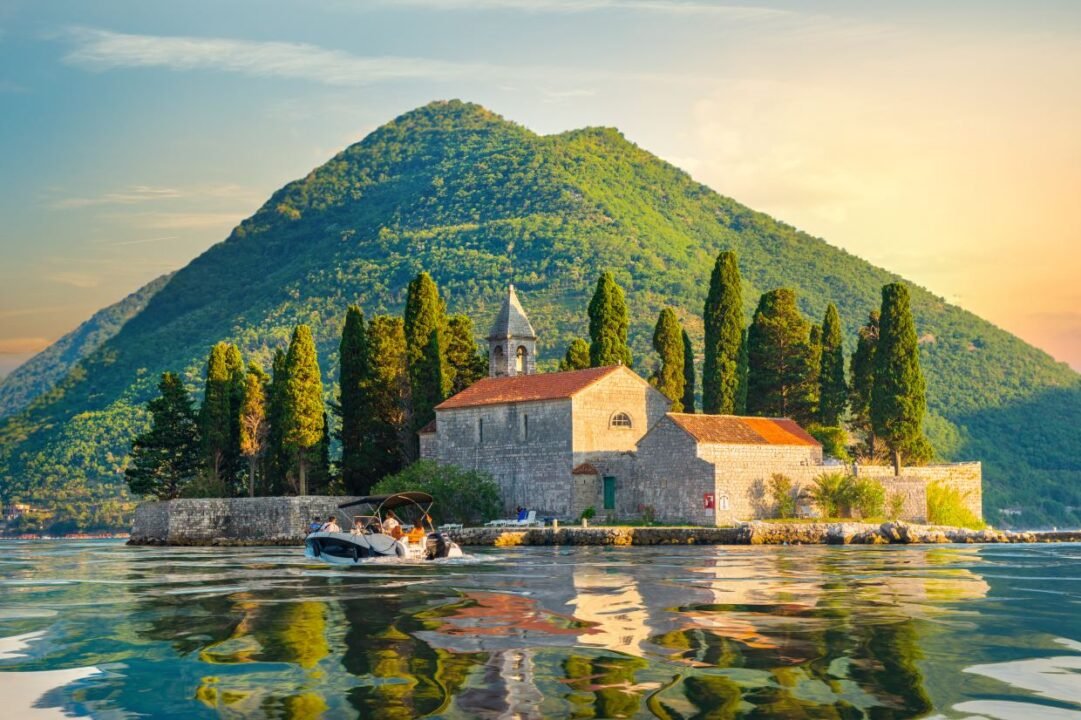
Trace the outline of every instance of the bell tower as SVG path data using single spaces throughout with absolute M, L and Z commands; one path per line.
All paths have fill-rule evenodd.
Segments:
M 513 286 L 509 285 L 506 297 L 488 335 L 490 376 L 494 377 L 536 374 L 535 356 L 536 352 L 536 334 L 520 303 Z

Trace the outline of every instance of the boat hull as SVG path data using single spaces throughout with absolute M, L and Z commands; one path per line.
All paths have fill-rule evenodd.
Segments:
M 443 533 L 430 533 L 422 543 L 407 543 L 384 534 L 361 534 L 317 532 L 308 536 L 305 542 L 305 557 L 340 565 L 353 565 L 377 558 L 396 558 L 400 560 L 428 560 L 461 556 L 461 549 Z

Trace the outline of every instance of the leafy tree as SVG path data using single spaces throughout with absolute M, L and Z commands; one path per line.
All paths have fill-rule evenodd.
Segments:
M 849 398 L 852 428 L 865 436 L 868 454 L 873 458 L 876 449 L 874 431 L 871 421 L 871 405 L 872 389 L 874 384 L 875 358 L 879 337 L 879 324 L 880 314 L 878 310 L 874 310 L 869 313 L 868 322 L 859 329 L 856 349 L 851 356 Z
M 286 352 L 280 348 L 275 351 L 272 364 L 272 378 L 268 392 L 268 417 L 269 423 L 266 480 L 266 493 L 273 495 L 282 494 L 291 483 L 291 475 L 293 467 L 293 457 L 285 442 L 285 432 L 288 403 L 288 369 Z
M 366 477 L 355 490 L 367 493 L 372 482 L 400 470 L 406 456 L 405 448 L 411 443 L 406 411 L 410 391 L 406 368 L 406 344 L 403 319 L 389 316 L 376 316 L 370 320 L 368 329 L 371 363 L 371 375 L 367 395 L 371 403 L 370 422 L 365 429 L 363 451 Z
M 796 306 L 795 294 L 791 289 L 782 288 L 763 293 L 748 332 L 748 386 L 747 411 L 753 415 L 790 417 L 804 423 L 810 420 L 811 399 L 808 395 L 807 375 L 810 355 L 809 339 L 810 325 L 800 314 Z
M 307 325 L 300 324 L 294 330 L 286 357 L 286 378 L 283 444 L 296 457 L 298 469 L 298 494 L 307 495 L 307 472 L 312 458 L 311 451 L 323 439 L 325 427 L 322 384 L 315 346 L 310 329 Z
M 846 383 L 842 329 L 840 318 L 835 305 L 831 302 L 827 307 L 822 326 L 822 338 L 821 361 L 819 375 L 819 422 L 826 426 L 838 426 L 846 408 L 848 391 Z
M 246 366 L 239 348 L 235 344 L 229 343 L 226 348 L 225 362 L 229 378 L 229 403 L 230 433 L 228 458 L 229 464 L 226 475 L 222 478 L 227 487 L 227 494 L 235 494 L 243 489 L 243 461 L 240 446 L 240 410 L 243 402 L 246 370 Z
M 350 305 L 347 310 L 339 347 L 339 404 L 341 419 L 340 439 L 342 444 L 341 469 L 344 486 L 350 492 L 357 492 L 370 483 L 364 461 L 365 426 L 371 415 L 370 399 L 369 395 L 372 383 L 371 354 L 368 342 L 367 330 L 362 311 L 358 305 Z
M 160 395 L 147 404 L 151 417 L 150 429 L 137 436 L 132 445 L 130 465 L 124 470 L 131 493 L 141 496 L 149 495 L 165 500 L 178 497 L 185 485 L 197 474 L 200 463 L 200 442 L 198 424 L 192 401 L 178 376 L 170 372 L 165 372 L 158 386 Z
M 479 352 L 474 333 L 473 323 L 470 317 L 464 314 L 458 314 L 448 317 L 446 336 L 446 356 L 447 370 L 450 377 L 450 395 L 460 392 L 488 374 L 487 354 Z
M 256 491 L 256 473 L 259 462 L 266 449 L 269 430 L 267 399 L 267 385 L 270 379 L 257 362 L 251 362 L 244 378 L 244 391 L 239 413 L 239 450 L 248 461 L 248 496 L 253 497 Z
M 884 441 L 892 456 L 895 472 L 899 474 L 904 449 L 918 444 L 923 435 L 922 424 L 926 409 L 926 387 L 920 365 L 918 340 L 910 306 L 909 294 L 906 286 L 900 283 L 892 283 L 883 287 L 879 342 L 875 357 L 875 370 L 871 401 L 871 419 L 875 434 Z
M 660 312 L 653 336 L 653 346 L 660 358 L 660 366 L 651 380 L 652 384 L 672 402 L 671 411 L 681 413 L 684 391 L 684 361 L 683 332 L 682 327 L 674 311 L 670 308 L 665 308 Z
M 703 412 L 709 414 L 733 414 L 737 412 L 739 379 L 738 374 L 738 363 L 743 326 L 741 278 L 736 254 L 732 251 L 724 251 L 718 255 L 711 275 L 709 289 L 704 309 L 705 341 L 703 371 Z
M 404 316 L 404 325 L 407 353 L 407 364 L 411 388 L 411 426 L 414 434 L 434 418 L 434 407 L 445 398 L 450 386 L 445 355 L 445 340 L 440 336 L 446 326 L 445 305 L 434 282 L 426 272 L 421 272 L 409 284 Z M 411 457 L 417 457 L 418 443 L 414 435 L 409 441 L 408 446 Z
M 770 478 L 768 483 L 769 491 L 773 499 L 776 518 L 787 519 L 794 518 L 797 510 L 797 494 L 791 479 L 781 473 L 774 473 Z
M 227 484 L 230 473 L 235 466 L 234 456 L 239 454 L 239 447 L 234 447 L 233 436 L 234 421 L 233 414 L 235 392 L 232 363 L 227 357 L 230 345 L 220 341 L 212 347 L 206 366 L 204 395 L 199 417 L 200 428 L 203 445 L 204 465 L 209 476 L 215 480 Z
M 627 338 L 629 323 L 628 310 L 622 288 L 616 283 L 612 273 L 605 271 L 598 279 L 595 292 L 588 307 L 590 342 L 590 363 L 592 367 L 600 367 L 612 365 L 623 365 L 630 367 L 632 363 L 631 351 L 627 343 Z
M 686 330 L 682 330 L 682 338 L 684 358 L 684 392 L 682 400 L 683 412 L 688 413 L 695 413 L 695 383 L 694 354 L 691 340 Z
M 824 426 L 816 424 L 806 426 L 806 431 L 822 444 L 824 454 L 846 463 L 852 459 L 848 451 L 848 436 L 843 427 L 835 426 Z
M 430 493 L 437 501 L 432 510 L 433 520 L 436 524 L 455 522 L 471 525 L 476 525 L 496 517 L 501 513 L 502 505 L 499 486 L 489 474 L 482 471 L 465 469 L 452 465 L 442 465 L 430 460 L 420 460 L 396 474 L 386 477 L 375 485 L 373 492 L 381 494 L 415 490 Z
M 564 356 L 559 365 L 559 370 L 562 371 L 585 369 L 590 367 L 590 347 L 588 342 L 580 338 L 575 338 L 570 344 Z

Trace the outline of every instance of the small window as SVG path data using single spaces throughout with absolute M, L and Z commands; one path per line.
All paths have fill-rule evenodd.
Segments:
M 521 374 L 525 372 L 526 367 L 527 349 L 523 346 L 518 346 L 516 354 L 516 373 Z
M 477 424 L 477 440 L 478 444 L 484 443 L 484 428 L 483 419 L 478 419 Z
M 521 417 L 521 437 L 522 441 L 528 441 L 529 437 L 529 423 L 528 414 L 523 414 Z
M 632 421 L 630 415 L 624 412 L 619 412 L 612 416 L 610 423 L 611 427 L 616 428 L 632 428 Z

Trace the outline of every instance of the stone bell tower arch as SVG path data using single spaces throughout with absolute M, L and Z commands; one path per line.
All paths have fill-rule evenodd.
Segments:
M 536 374 L 536 334 L 518 298 L 513 285 L 509 285 L 507 295 L 488 335 L 489 351 L 489 374 L 492 377 Z

